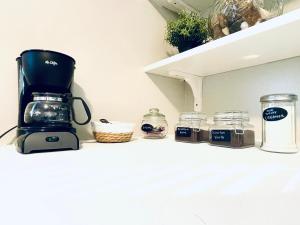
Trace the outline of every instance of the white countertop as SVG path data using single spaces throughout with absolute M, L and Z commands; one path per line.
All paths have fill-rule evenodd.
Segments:
M 26 155 L 22 155 L 16 152 L 14 146 L 0 146 L 0 224 L 7 225 L 190 225 L 299 225 L 300 217 L 299 213 L 300 197 L 300 154 L 278 154 L 264 152 L 254 148 L 235 150 L 210 146 L 206 144 L 192 144 L 178 143 L 171 138 L 162 140 L 147 140 L 139 139 L 129 143 L 113 144 L 84 143 L 80 151 L 71 151 Z

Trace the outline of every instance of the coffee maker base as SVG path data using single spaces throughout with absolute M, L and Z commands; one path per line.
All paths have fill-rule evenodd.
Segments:
M 32 132 L 34 133 L 25 134 L 18 137 L 17 142 L 17 151 L 23 154 L 37 153 L 42 152 L 62 151 L 67 150 L 78 150 L 79 148 L 79 140 L 76 134 L 75 134 L 71 132 Z

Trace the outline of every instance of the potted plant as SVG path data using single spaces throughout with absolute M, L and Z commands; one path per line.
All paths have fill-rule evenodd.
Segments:
M 171 45 L 178 47 L 179 52 L 182 52 L 191 49 L 200 45 L 204 44 L 208 38 L 208 22 L 206 18 L 203 18 L 198 14 L 194 12 L 188 12 L 183 11 L 179 15 L 178 19 L 168 22 L 167 26 L 167 30 L 166 39 Z

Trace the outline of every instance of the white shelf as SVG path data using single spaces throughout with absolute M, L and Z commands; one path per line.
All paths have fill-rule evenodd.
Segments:
M 254 66 L 264 64 L 289 58 L 295 57 L 300 55 L 300 9 L 288 13 L 247 29 L 208 43 L 190 50 L 144 67 L 144 71 L 149 74 L 154 74 L 187 80 L 202 77 Z M 194 95 L 198 100 L 198 108 L 201 109 L 201 94 L 202 90 L 194 89 Z
M 255 26 L 211 42 L 174 56 L 149 65 L 144 68 L 144 72 L 155 74 L 180 78 L 184 78 L 185 74 L 193 75 L 202 77 L 225 72 L 272 62 L 293 57 L 300 55 L 300 9 L 298 9 Z

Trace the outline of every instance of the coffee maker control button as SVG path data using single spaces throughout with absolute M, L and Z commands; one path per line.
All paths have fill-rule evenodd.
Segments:
M 59 141 L 59 137 L 55 136 L 48 136 L 50 137 L 46 137 L 46 142 L 58 142 Z

